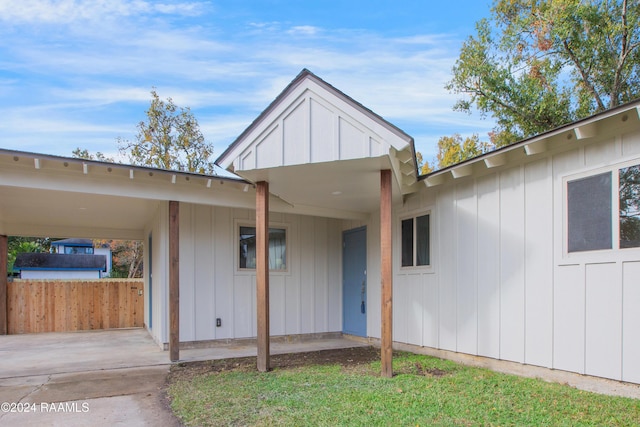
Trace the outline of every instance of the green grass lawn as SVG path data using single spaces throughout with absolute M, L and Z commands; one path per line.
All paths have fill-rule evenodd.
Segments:
M 174 367 L 170 376 L 168 391 L 173 411 L 186 425 L 319 426 L 427 426 L 432 425 L 455 426 L 582 426 L 640 426 L 640 400 L 606 396 L 580 391 L 567 386 L 492 372 L 484 369 L 467 367 L 428 356 L 405 353 L 394 354 L 394 378 L 380 378 L 380 361 L 353 365 L 332 364 L 277 368 L 268 373 L 256 373 L 253 362 L 229 364 L 223 369 L 202 368 Z

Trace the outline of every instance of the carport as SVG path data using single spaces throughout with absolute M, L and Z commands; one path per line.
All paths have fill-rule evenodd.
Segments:
M 179 272 L 178 268 L 179 204 L 185 202 L 251 208 L 255 207 L 255 196 L 246 191 L 247 183 L 243 180 L 225 177 L 214 177 L 189 173 L 8 150 L 0 150 L 0 270 L 0 334 L 7 334 L 7 276 L 6 271 L 7 236 L 85 237 L 110 239 L 139 240 L 149 244 L 154 224 L 165 232 L 169 228 L 168 238 L 161 241 L 160 249 L 151 256 L 145 248 L 145 265 L 153 265 L 153 272 L 145 270 L 144 288 L 145 302 L 144 325 L 150 330 L 152 299 L 151 277 L 155 277 L 156 298 L 169 290 L 169 298 L 164 298 L 155 309 L 166 314 L 165 318 L 171 317 L 170 331 L 177 333 L 171 350 L 177 350 Z M 174 262 L 168 262 L 171 255 Z

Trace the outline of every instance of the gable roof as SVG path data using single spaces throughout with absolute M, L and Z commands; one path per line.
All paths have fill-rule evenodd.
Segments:
M 413 138 L 396 126 L 335 87 L 322 79 L 307 69 L 305 67 L 252 123 L 237 137 L 218 158 L 215 162 L 215 164 L 229 170 L 234 159 L 235 154 L 243 149 L 252 142 L 248 137 L 262 124 L 292 95 L 297 88 L 304 86 L 305 82 L 312 82 L 334 96 L 343 101 L 383 128 L 394 134 L 409 147 L 395 147 L 399 150 L 404 148 L 408 148 L 413 155 L 412 158 L 415 159 L 415 147 Z M 417 175 L 417 165 L 413 165 Z
M 264 181 L 269 182 L 269 190 L 275 202 L 280 202 L 284 212 L 353 219 L 365 219 L 379 207 L 380 170 L 392 170 L 394 200 L 399 203 L 401 196 L 419 190 L 413 138 L 391 123 L 304 68 L 298 75 L 225 151 L 216 159 L 216 164 L 254 183 Z
M 106 256 L 102 255 L 69 254 L 33 253 L 18 253 L 13 268 L 23 270 L 101 270 L 106 270 Z

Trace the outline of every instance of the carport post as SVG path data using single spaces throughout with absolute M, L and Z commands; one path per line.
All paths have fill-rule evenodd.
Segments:
M 179 360 L 179 202 L 170 200 L 169 205 L 169 321 L 169 344 L 170 360 L 174 362 Z
M 266 372 L 270 370 L 269 313 L 269 284 L 268 241 L 269 205 L 268 201 L 269 195 L 269 187 L 268 182 L 262 181 L 257 183 L 256 192 L 256 276 L 257 298 L 257 368 L 259 372 Z
M 8 239 L 6 235 L 0 235 L 0 335 L 7 335 L 8 331 L 8 321 L 7 294 L 8 290 L 7 273 L 8 245 Z
M 381 236 L 381 285 L 382 291 L 381 306 L 381 376 L 390 378 L 393 376 L 392 361 L 392 276 L 392 191 L 391 170 L 381 170 L 380 216 Z

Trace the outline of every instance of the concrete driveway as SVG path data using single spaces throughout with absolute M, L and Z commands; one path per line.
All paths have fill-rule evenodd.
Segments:
M 179 422 L 169 410 L 164 392 L 166 377 L 170 367 L 169 352 L 160 350 L 145 329 L 119 329 L 119 330 L 34 334 L 0 336 L 0 426 L 179 426 Z M 214 347 L 184 350 L 180 350 L 181 361 L 221 359 L 256 355 L 256 344 L 235 342 L 227 345 L 219 344 Z M 276 354 L 362 346 L 366 344 L 343 339 L 319 339 L 305 342 L 271 342 L 271 353 Z
M 0 336 L 0 395 L 0 426 L 84 426 L 88 425 L 139 426 L 176 426 L 180 424 L 167 407 L 163 389 L 169 368 L 167 352 L 161 351 L 145 330 L 141 329 L 88 332 Z

